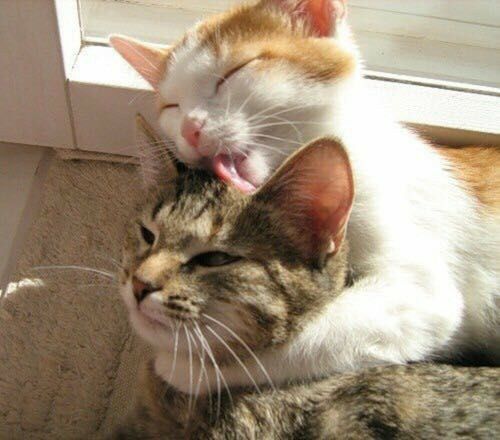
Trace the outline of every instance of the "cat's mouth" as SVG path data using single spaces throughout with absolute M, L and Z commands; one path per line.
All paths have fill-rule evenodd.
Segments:
M 212 158 L 211 165 L 214 172 L 222 181 L 230 183 L 236 187 L 239 190 L 245 193 L 250 193 L 255 191 L 256 187 L 250 180 L 248 173 L 243 165 L 247 157 L 240 154 L 218 154 Z

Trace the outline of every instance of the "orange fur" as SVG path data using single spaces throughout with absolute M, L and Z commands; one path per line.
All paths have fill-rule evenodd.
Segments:
M 443 156 L 450 162 L 453 171 L 466 186 L 477 198 L 482 204 L 500 213 L 500 147 L 468 146 L 467 147 L 449 148 L 438 148 L 439 153 Z
M 264 1 L 254 5 L 239 6 L 219 15 L 211 17 L 200 25 L 197 30 L 201 43 L 220 55 L 222 47 L 227 47 L 234 66 L 239 65 L 253 58 L 257 58 L 266 61 L 260 64 L 261 68 L 268 71 L 270 62 L 285 61 L 297 68 L 309 78 L 316 80 L 329 80 L 348 75 L 356 68 L 356 60 L 354 56 L 339 46 L 332 46 L 331 41 L 314 38 L 303 38 L 308 35 L 307 24 L 298 22 L 292 23 L 289 16 L 270 6 L 268 2 Z

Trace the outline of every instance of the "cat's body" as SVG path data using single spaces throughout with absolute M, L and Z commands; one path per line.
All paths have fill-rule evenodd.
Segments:
M 452 439 L 456 438 L 493 439 L 500 435 L 500 375 L 495 368 L 470 368 L 445 365 L 419 364 L 408 366 L 396 366 L 376 367 L 359 373 L 339 374 L 313 383 L 288 385 L 274 392 L 268 389 L 261 393 L 246 389 L 233 389 L 230 396 L 224 393 L 217 411 L 217 395 L 198 397 L 195 407 L 190 401 L 189 396 L 178 392 L 157 376 L 152 365 L 148 364 L 143 370 L 139 384 L 135 410 L 112 437 L 116 439 L 195 439 L 199 440 L 262 439 L 329 439 Z
M 357 194 L 347 232 L 350 245 L 349 263 L 354 273 L 354 284 L 306 325 L 292 345 L 262 355 L 262 359 L 276 383 L 291 378 L 305 378 L 381 364 L 403 363 L 436 357 L 453 357 L 471 349 L 488 350 L 498 359 L 498 301 L 500 278 L 499 188 L 490 189 L 498 196 L 481 199 L 451 171 L 451 163 L 423 140 L 388 117 L 365 88 L 359 57 L 345 21 L 345 2 L 338 0 L 263 0 L 254 5 L 240 7 L 196 25 L 176 46 L 162 52 L 131 40 L 115 37 L 111 43 L 157 89 L 162 105 L 160 125 L 175 143 L 177 156 L 189 165 L 209 167 L 221 178 L 246 191 L 261 185 L 290 152 L 306 141 L 320 135 L 332 135 L 341 140 L 349 154 L 353 168 Z M 249 379 L 239 370 L 223 369 L 232 385 L 246 385 Z M 499 154 L 492 154 L 488 165 L 498 182 Z M 187 393 L 186 383 L 175 384 Z
M 452 438 L 459 435 L 475 438 L 492 438 L 499 434 L 500 377 L 494 368 L 464 368 L 429 364 L 379 367 L 357 373 L 334 375 L 325 379 L 294 383 L 290 358 L 278 363 L 268 362 L 272 355 L 299 349 L 304 329 L 321 317 L 334 299 L 342 299 L 352 282 L 348 265 L 349 250 L 344 235 L 354 197 L 354 186 L 348 158 L 340 143 L 326 137 L 312 142 L 290 158 L 255 195 L 244 195 L 201 170 L 176 169 L 166 156 L 161 156 L 153 169 L 143 159 L 143 171 L 151 187 L 127 233 L 119 278 L 121 291 L 135 329 L 156 351 L 155 359 L 147 364 L 139 390 L 137 408 L 114 438 L 194 438 L 198 439 L 255 438 Z M 142 120 L 143 137 L 141 144 L 155 145 L 158 141 Z M 243 374 L 253 387 L 238 387 L 238 374 Z M 283 378 L 278 389 L 273 381 L 281 372 Z

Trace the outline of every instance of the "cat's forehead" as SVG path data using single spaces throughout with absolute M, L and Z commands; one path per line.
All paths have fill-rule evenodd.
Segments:
M 146 206 L 144 215 L 167 230 L 171 241 L 177 241 L 189 237 L 207 240 L 219 233 L 223 226 L 228 226 L 230 219 L 237 215 L 238 211 L 245 203 L 245 197 L 210 174 L 201 170 L 189 170 L 169 182 L 162 188 L 154 192 Z
M 286 61 L 288 66 L 310 78 L 327 81 L 348 75 L 354 71 L 356 66 L 355 57 L 332 39 L 306 38 L 306 31 L 299 25 L 293 24 L 283 15 L 259 4 L 252 6 L 242 6 L 212 17 L 200 23 L 186 34 L 182 41 L 175 47 L 168 63 L 165 79 L 160 87 L 160 91 L 164 96 L 173 97 L 180 92 L 178 84 L 189 84 L 189 90 L 199 97 L 206 93 L 211 94 L 213 90 L 212 83 L 230 68 L 244 63 L 256 57 L 268 61 L 263 66 L 267 71 L 274 60 Z

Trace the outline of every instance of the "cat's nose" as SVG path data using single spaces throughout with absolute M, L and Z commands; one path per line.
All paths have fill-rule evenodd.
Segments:
M 202 129 L 204 125 L 205 121 L 198 118 L 190 117 L 186 116 L 183 120 L 181 127 L 181 133 L 184 138 L 188 143 L 191 147 L 197 148 L 199 145 L 199 141 Z
M 136 299 L 139 303 L 147 297 L 151 293 L 159 289 L 157 289 L 147 282 L 144 281 L 135 276 L 132 279 L 132 287 L 133 293 Z

